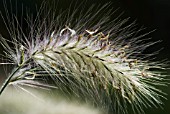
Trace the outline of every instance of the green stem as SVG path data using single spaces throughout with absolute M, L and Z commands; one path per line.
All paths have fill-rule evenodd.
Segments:
M 11 79 L 14 75 L 14 74 L 22 67 L 20 66 L 16 68 L 10 75 L 3 84 L 0 90 L 0 96 L 4 90 L 9 83 Z

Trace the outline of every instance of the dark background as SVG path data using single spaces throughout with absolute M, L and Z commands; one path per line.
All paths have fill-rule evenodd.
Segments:
M 166 59 L 170 60 L 170 0 L 86 0 L 86 6 L 89 7 L 93 4 L 104 4 L 109 2 L 113 3 L 110 5 L 116 9 L 119 8 L 119 13 L 124 12 L 122 18 L 132 17 L 130 19 L 130 21 L 132 21 L 136 20 L 139 27 L 142 26 L 147 27 L 146 32 L 151 31 L 156 29 L 156 31 L 152 33 L 151 32 L 152 40 L 154 41 L 161 40 L 162 42 L 148 49 L 148 52 L 152 52 L 154 50 L 158 50 L 163 47 L 165 48 L 157 55 L 156 56 L 158 60 L 165 59 Z M 146 114 L 170 114 L 170 89 L 166 88 L 163 88 L 165 92 L 169 94 L 168 96 L 169 100 L 165 100 L 164 103 L 165 101 L 164 109 L 158 108 L 157 109 L 153 108 L 146 109 Z M 18 11 L 21 12 L 21 5 L 24 4 L 24 7 L 28 7 L 33 14 L 36 13 L 35 5 L 36 3 L 39 7 L 42 1 L 43 0 L 11 0 L 13 1 L 17 1 L 18 7 Z M 81 3 L 81 0 L 60 0 L 58 7 L 59 9 L 62 8 L 68 8 L 70 4 L 74 2 L 78 4 Z M 2 18 L 0 18 L 0 32 L 3 36 L 8 38 L 8 34 L 4 24 L 2 20 Z M 0 0 L 0 11 L 4 12 L 3 4 L 3 0 Z M 6 0 L 6 1 L 9 6 L 10 2 L 10 0 Z M 16 4 L 12 1 L 12 5 Z M 20 16 L 20 13 L 18 13 L 18 16 Z M 1 53 L 3 49 L 0 49 Z M 92 13 L 96 13 L 94 12 L 92 11 Z M 113 18 L 115 17 L 110 17 Z

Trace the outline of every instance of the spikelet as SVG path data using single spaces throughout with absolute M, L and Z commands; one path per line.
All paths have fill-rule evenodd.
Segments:
M 109 20 L 109 14 L 113 11 L 106 8 L 109 5 L 105 5 L 99 9 L 91 8 L 83 15 L 76 19 L 74 18 L 78 11 L 68 16 L 64 23 L 66 12 L 56 17 L 56 15 L 52 8 L 48 11 L 44 8 L 46 4 L 44 4 L 38 13 L 36 19 L 32 20 L 28 17 L 27 21 L 30 32 L 26 35 L 22 30 L 22 28 L 17 19 L 13 15 L 11 23 L 8 23 L 11 29 L 9 29 L 11 40 L 10 42 L 1 36 L 1 43 L 4 49 L 6 59 L 14 65 L 14 68 L 2 87 L 0 94 L 4 90 L 6 86 L 10 84 L 20 86 L 24 85 L 33 87 L 44 88 L 57 88 L 65 93 L 69 93 L 74 94 L 78 97 L 80 97 L 86 101 L 91 101 L 94 105 L 102 108 L 109 113 L 127 113 L 127 106 L 130 104 L 132 110 L 136 113 L 143 113 L 143 107 L 156 106 L 162 104 L 161 98 L 163 94 L 163 92 L 155 87 L 155 85 L 167 85 L 162 81 L 164 76 L 160 73 L 158 71 L 163 69 L 163 63 L 157 62 L 152 62 L 146 59 L 153 54 L 142 54 L 143 50 L 154 43 L 151 42 L 144 44 L 142 38 L 148 34 L 140 35 L 136 36 L 140 30 L 135 30 L 135 23 L 127 24 L 128 18 L 120 21 L 117 17 L 114 21 Z M 53 79 L 56 85 L 50 85 L 52 82 L 46 79 Z M 101 16 L 102 12 L 107 9 L 109 12 Z M 95 14 L 91 14 L 89 10 L 94 10 Z M 9 44 L 13 44 L 13 48 L 9 45 Z M 81 14 L 81 11 L 77 14 Z M 43 18 L 41 16 L 45 14 Z

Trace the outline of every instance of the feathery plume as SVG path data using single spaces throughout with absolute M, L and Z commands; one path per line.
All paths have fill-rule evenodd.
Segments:
M 8 23 L 6 23 L 11 39 L 10 41 L 1 36 L 1 43 L 4 48 L 4 55 L 9 63 L 13 64 L 14 68 L 2 86 L 0 93 L 1 94 L 8 84 L 20 86 L 24 85 L 33 87 L 44 88 L 57 88 L 65 93 L 70 93 L 82 98 L 87 101 L 91 101 L 94 105 L 102 108 L 110 113 L 126 113 L 129 104 L 136 114 L 143 112 L 143 107 L 156 106 L 162 104 L 161 98 L 164 93 L 155 87 L 155 85 L 167 85 L 164 81 L 164 76 L 159 71 L 165 68 L 163 63 L 150 61 L 149 59 L 153 54 L 143 54 L 143 50 L 156 43 L 150 43 L 143 44 L 143 37 L 147 36 L 148 33 L 141 35 L 137 34 L 142 30 L 135 30 L 135 23 L 127 24 L 128 19 L 121 20 L 117 18 L 114 20 L 109 20 L 112 11 L 107 8 L 108 4 L 101 7 L 94 6 L 85 12 L 82 10 L 78 10 L 70 14 L 69 10 L 57 16 L 53 8 L 48 9 L 47 11 L 45 7 L 47 3 L 44 3 L 41 7 L 35 19 L 29 16 L 26 20 L 28 25 L 28 33 L 24 32 L 16 17 L 12 15 L 11 21 L 8 17 Z M 104 10 L 108 10 L 108 12 L 103 15 Z M 93 10 L 96 14 L 89 13 Z M 75 18 L 76 15 L 81 15 L 77 18 Z M 49 80 L 53 78 L 53 82 Z M 56 83 L 51 85 L 54 81 Z

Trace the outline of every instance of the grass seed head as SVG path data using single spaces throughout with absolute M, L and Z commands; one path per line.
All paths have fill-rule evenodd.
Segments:
M 26 85 L 27 86 L 42 88 L 56 88 L 67 93 L 72 93 L 79 97 L 92 102 L 93 104 L 102 108 L 110 113 L 119 113 L 121 112 L 126 113 L 127 111 L 126 107 L 130 104 L 135 113 L 139 113 L 143 112 L 143 107 L 156 106 L 162 104 L 161 98 L 163 93 L 154 86 L 157 85 L 167 85 L 162 81 L 164 76 L 158 71 L 163 69 L 163 63 L 150 61 L 148 58 L 153 54 L 142 54 L 145 49 L 154 43 L 151 42 L 144 44 L 142 38 L 148 34 L 140 35 L 136 35 L 142 30 L 135 30 L 135 23 L 127 24 L 128 19 L 121 20 L 117 18 L 114 20 L 109 20 L 109 15 L 112 11 L 107 8 L 108 4 L 96 9 L 97 5 L 88 10 L 82 15 L 83 10 L 73 12 L 73 14 L 66 13 L 62 13 L 56 17 L 56 13 L 52 7 L 47 11 L 45 7 L 47 3 L 44 3 L 41 7 L 34 20 L 33 20 L 28 16 L 27 21 L 29 33 L 23 32 L 22 25 L 19 24 L 17 19 L 13 16 L 7 20 L 11 23 L 5 23 L 7 24 L 11 40 L 9 41 L 1 36 L 1 43 L 4 48 L 6 59 L 14 65 L 14 70 L 12 71 L 2 87 L 1 92 L 5 89 L 6 86 L 10 84 L 20 86 Z M 51 86 L 50 83 L 49 78 L 55 82 L 55 85 Z M 92 10 L 97 13 L 94 14 L 90 13 L 91 9 Z M 76 14 L 79 14 L 79 18 L 75 19 Z M 109 11 L 103 15 L 104 10 L 108 10 Z M 9 46 L 11 43 L 13 47 Z M 11 22 L 8 20 L 12 19 Z M 41 79 L 46 79 L 45 81 Z

